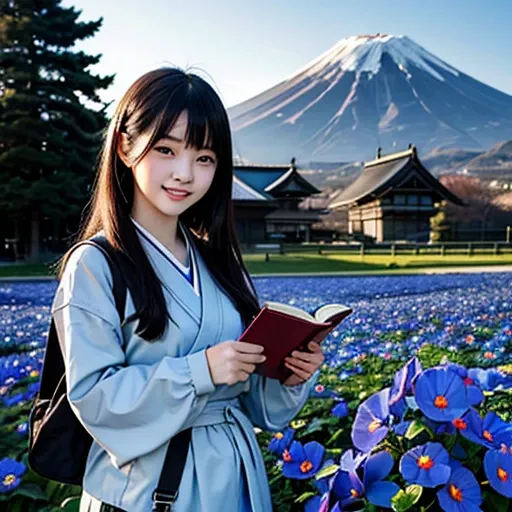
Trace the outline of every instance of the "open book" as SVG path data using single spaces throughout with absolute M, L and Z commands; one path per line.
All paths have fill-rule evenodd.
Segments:
M 341 322 L 352 313 L 352 308 L 339 304 L 328 304 L 319 308 L 312 315 L 296 307 L 275 302 L 267 302 L 239 339 L 241 341 L 258 344 L 264 346 L 265 362 L 257 366 L 257 372 L 265 376 L 283 381 L 292 373 L 284 364 L 285 357 L 295 350 L 308 350 L 307 345 L 312 341 L 320 342 Z

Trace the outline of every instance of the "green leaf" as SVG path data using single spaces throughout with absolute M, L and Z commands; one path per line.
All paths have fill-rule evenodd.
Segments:
M 419 500 L 422 494 L 423 488 L 422 486 L 414 484 L 413 484 L 406 487 L 405 492 L 408 495 L 413 497 L 414 499 L 413 504 L 416 504 Z
M 38 485 L 30 483 L 23 483 L 10 495 L 12 496 L 17 495 L 27 497 L 33 500 L 41 500 L 46 502 L 48 501 L 48 497 Z
M 395 512 L 404 512 L 408 510 L 412 507 L 417 503 L 421 496 L 423 488 L 418 485 L 409 485 L 405 491 L 401 490 L 391 499 L 392 507 Z
M 504 496 L 501 495 L 490 489 L 483 492 L 483 501 L 485 506 L 485 510 L 492 510 L 492 512 L 508 512 L 509 508 L 510 500 Z
M 332 422 L 333 421 L 329 418 L 330 419 L 324 419 L 314 418 L 303 432 L 303 435 L 310 434 L 317 431 L 321 431 L 324 425 L 326 425 Z
M 330 476 L 336 472 L 339 468 L 339 465 L 333 464 L 328 466 L 327 466 L 319 471 L 315 476 L 315 479 L 319 479 Z
M 341 428 L 342 429 L 338 429 L 324 445 L 327 446 L 328 446 L 335 442 L 338 438 L 338 437 L 344 433 L 345 429 Z
M 306 493 L 302 493 L 295 501 L 297 503 L 301 503 L 317 495 L 317 493 L 313 492 L 304 492 Z
M 427 428 L 419 421 L 415 419 L 409 426 L 406 432 L 404 437 L 409 440 L 413 439 Z

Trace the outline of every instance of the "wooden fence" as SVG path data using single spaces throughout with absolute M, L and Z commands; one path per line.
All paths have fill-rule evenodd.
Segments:
M 436 255 L 440 256 L 451 255 L 464 255 L 468 256 L 479 255 L 491 255 L 512 254 L 512 243 L 502 242 L 475 242 L 453 242 L 431 243 L 381 243 L 366 245 L 362 243 L 342 244 L 315 244 L 311 243 L 297 244 L 272 243 L 272 252 L 281 254 L 292 253 L 340 254 L 381 255 L 393 256 L 400 255 Z M 262 249 L 263 243 L 243 246 L 243 251 L 248 254 L 268 252 Z

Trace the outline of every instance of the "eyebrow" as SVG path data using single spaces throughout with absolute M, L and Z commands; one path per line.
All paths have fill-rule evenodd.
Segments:
M 179 143 L 183 143 L 184 142 L 183 140 L 179 138 L 168 134 L 169 135 L 165 135 L 159 140 L 168 140 Z
M 184 143 L 184 140 L 174 136 L 170 134 L 167 134 L 163 136 L 158 140 L 168 140 L 172 142 L 180 143 L 180 144 Z M 207 150 L 214 151 L 212 147 L 208 145 L 209 146 L 204 146 L 201 148 L 197 148 L 200 150 Z

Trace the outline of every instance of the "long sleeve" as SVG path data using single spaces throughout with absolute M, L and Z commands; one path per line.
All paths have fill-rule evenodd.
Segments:
M 255 425 L 265 430 L 276 431 L 281 430 L 286 427 L 291 420 L 297 415 L 304 405 L 308 398 L 311 387 L 313 386 L 317 376 L 315 373 L 309 381 L 296 386 L 285 386 L 275 379 L 266 378 L 256 374 L 250 376 L 250 385 L 249 390 L 241 394 L 240 398 L 247 415 Z
M 200 415 L 207 403 L 209 395 L 215 388 L 210 376 L 204 350 L 184 357 L 165 356 L 153 364 L 127 365 L 123 344 L 121 327 L 111 292 L 111 275 L 103 255 L 94 247 L 78 248 L 70 258 L 53 306 L 53 314 L 64 356 L 69 401 L 74 412 L 93 437 L 111 456 L 116 464 L 120 466 L 159 447 Z

